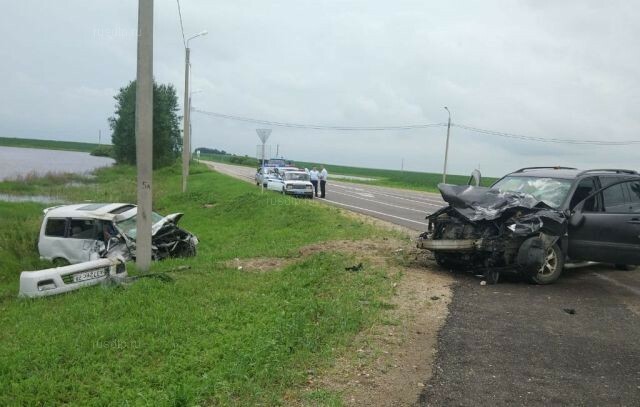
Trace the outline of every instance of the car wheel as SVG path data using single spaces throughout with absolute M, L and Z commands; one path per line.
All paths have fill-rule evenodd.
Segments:
M 70 265 L 70 263 L 67 259 L 63 258 L 54 258 L 52 262 L 55 267 L 61 267 Z
M 556 281 L 560 276 L 563 270 L 564 264 L 564 257 L 562 252 L 558 245 L 556 243 L 548 249 L 543 266 L 540 269 L 535 275 L 531 277 L 532 281 L 537 284 L 550 284 Z
M 484 277 L 487 282 L 487 284 L 494 285 L 492 284 L 497 284 L 499 280 L 500 273 L 493 269 L 489 268 L 484 271 Z
M 615 267 L 617 270 L 628 271 L 634 270 L 637 267 L 633 265 L 619 264 L 615 264 Z
M 283 189 L 281 191 L 282 195 L 285 195 L 285 190 L 283 186 Z

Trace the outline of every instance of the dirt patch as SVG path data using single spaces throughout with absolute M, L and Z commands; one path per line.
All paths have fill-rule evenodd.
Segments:
M 390 278 L 402 274 L 395 286 L 393 296 L 388 301 L 391 305 L 382 315 L 377 323 L 359 333 L 346 351 L 327 370 L 309 372 L 308 385 L 301 391 L 299 398 L 290 394 L 289 404 L 308 405 L 314 403 L 309 395 L 321 390 L 340 393 L 345 406 L 410 406 L 417 402 L 425 384 L 432 376 L 432 368 L 436 354 L 437 336 L 446 319 L 452 295 L 451 286 L 454 280 L 451 275 L 438 268 L 423 252 L 415 248 L 415 242 L 400 234 L 396 237 L 356 240 L 342 240 L 317 243 L 302 247 L 290 258 L 269 258 L 235 259 L 226 263 L 229 267 L 240 268 L 246 271 L 265 272 L 277 270 L 321 252 L 339 252 L 354 256 L 355 262 L 362 262 L 368 266 L 385 269 Z
M 367 250 L 369 263 L 386 264 L 389 274 L 402 273 L 393 296 L 389 301 L 393 306 L 384 313 L 379 323 L 358 334 L 349 350 L 338 359 L 332 367 L 316 377 L 310 376 L 307 391 L 328 390 L 340 393 L 345 404 L 351 406 L 406 406 L 415 404 L 425 384 L 432 375 L 432 367 L 436 353 L 437 335 L 445 321 L 452 294 L 450 287 L 453 281 L 450 275 L 440 270 L 409 242 L 398 248 L 398 241 L 390 240 L 377 247 L 374 241 L 366 241 L 363 245 Z M 314 246 L 305 248 L 312 251 Z
M 296 259 L 273 258 L 259 257 L 261 258 L 240 259 L 236 258 L 236 259 L 225 262 L 225 267 L 233 268 L 250 272 L 266 272 L 281 269 L 293 263 Z

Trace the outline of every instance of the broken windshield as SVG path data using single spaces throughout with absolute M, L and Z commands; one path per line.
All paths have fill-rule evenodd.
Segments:
M 130 238 L 134 240 L 136 239 L 136 215 L 135 215 L 127 219 L 117 222 L 118 228 Z M 152 225 L 153 225 L 162 220 L 164 217 L 158 214 L 159 213 L 152 212 Z
M 571 186 L 571 180 L 550 178 L 510 176 L 502 179 L 492 186 L 492 189 L 502 192 L 515 192 L 528 194 L 550 206 L 557 209 L 561 206 L 565 199 Z

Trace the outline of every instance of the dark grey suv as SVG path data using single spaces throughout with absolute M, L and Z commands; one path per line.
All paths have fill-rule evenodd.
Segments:
M 490 283 L 497 283 L 500 273 L 514 273 L 522 275 L 539 284 L 549 284 L 558 279 L 566 262 L 592 261 L 615 264 L 619 268 L 629 268 L 640 263 L 640 176 L 636 171 L 617 169 L 597 169 L 584 171 L 566 167 L 528 167 L 511 173 L 498 180 L 490 187 L 458 186 L 442 184 L 438 186 L 444 199 L 449 205 L 428 216 L 429 223 L 428 230 L 419 236 L 418 247 L 430 250 L 440 265 L 450 268 L 463 268 L 483 273 Z

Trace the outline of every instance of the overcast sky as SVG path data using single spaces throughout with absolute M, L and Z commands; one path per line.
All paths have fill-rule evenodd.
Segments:
M 446 122 L 448 105 L 454 123 L 535 137 L 610 140 L 640 140 L 640 9 L 635 1 L 548 0 L 510 1 L 425 1 L 239 0 L 227 1 L 181 0 L 185 34 L 189 36 L 206 29 L 210 34 L 192 41 L 192 89 L 203 90 L 192 97 L 194 107 L 208 111 L 274 121 L 336 126 L 388 126 Z M 4 3 L 0 27 L 0 78 L 4 97 L 0 109 L 0 135 L 7 136 L 96 142 L 101 128 L 104 140 L 110 138 L 107 118 L 113 114 L 116 91 L 136 76 L 137 2 L 113 0 L 71 1 L 24 0 Z M 399 169 L 403 158 L 407 170 L 442 171 L 446 128 L 440 127 L 409 131 L 347 132 L 274 128 L 269 142 L 287 157 L 306 161 Z M 563 145 L 520 141 L 475 133 L 453 127 L 448 166 L 453 173 L 468 173 L 478 166 L 487 175 L 497 175 L 524 166 L 561 164 L 582 167 L 624 167 L 637 169 L 640 145 L 616 146 Z M 157 82 L 174 84 L 182 101 L 184 89 L 184 53 L 176 2 L 155 0 L 154 74 Z M 219 147 L 233 153 L 256 155 L 258 125 L 215 118 L 193 112 L 193 147 Z

